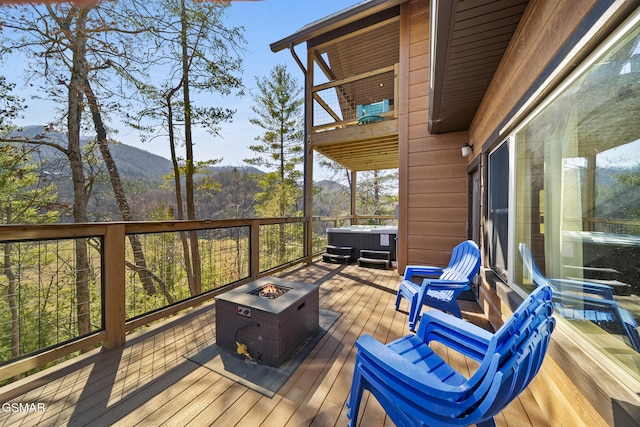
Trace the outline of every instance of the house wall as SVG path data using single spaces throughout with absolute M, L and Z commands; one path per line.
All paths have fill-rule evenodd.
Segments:
M 399 185 L 399 239 L 398 246 L 399 262 L 398 269 L 401 274 L 407 264 L 447 265 L 454 246 L 467 238 L 467 161 L 461 155 L 460 147 L 469 139 L 466 132 L 453 133 L 442 135 L 433 135 L 428 132 L 429 54 L 429 0 L 412 0 L 402 5 L 401 16 L 400 88 L 399 123 L 399 150 L 400 154 Z

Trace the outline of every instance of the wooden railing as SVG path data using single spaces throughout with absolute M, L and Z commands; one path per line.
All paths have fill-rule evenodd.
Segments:
M 301 217 L 284 218 L 194 221 L 130 222 L 36 225 L 0 225 L 0 247 L 4 254 L 4 267 L 0 276 L 0 381 L 18 377 L 99 346 L 110 349 L 123 346 L 129 332 L 205 302 L 230 288 L 311 260 L 313 256 L 324 250 L 326 243 L 326 228 L 348 224 L 389 222 L 394 216 L 311 217 L 313 233 L 312 254 L 305 253 L 306 241 L 305 230 L 309 220 Z M 194 237 L 198 242 L 201 276 L 201 282 L 195 294 L 187 277 L 184 256 L 190 246 L 183 244 Z M 77 261 L 78 250 L 82 246 L 86 247 L 86 272 L 80 273 Z M 90 318 L 84 331 L 80 332 L 78 311 L 85 311 Z M 137 247 L 143 256 L 134 256 Z M 78 283 L 81 276 L 85 278 L 83 283 Z
M 397 221 L 394 215 L 343 215 L 345 216 L 327 217 L 322 217 L 318 216 L 313 218 L 314 221 L 319 222 L 330 223 L 332 227 L 339 227 L 345 225 L 395 225 Z
M 0 276 L 1 289 L 11 289 L 0 297 L 0 338 L 2 361 L 0 380 L 13 378 L 96 346 L 112 349 L 124 345 L 128 332 L 207 301 L 229 288 L 275 272 L 310 259 L 304 252 L 306 218 L 292 218 L 204 221 L 136 222 L 38 225 L 0 225 L 0 245 L 5 255 L 4 274 Z M 191 292 L 186 278 L 181 241 L 186 236 L 192 237 L 196 231 L 200 250 L 202 277 L 201 290 L 196 295 Z M 87 249 L 86 299 L 80 297 L 77 286 L 76 247 L 86 243 Z M 133 236 L 140 243 L 146 264 L 143 269 L 152 280 L 146 287 L 138 276 L 140 269 L 139 258 L 134 257 L 130 242 Z M 89 330 L 79 333 L 77 309 L 82 302 L 91 318 Z M 28 334 L 39 334 L 35 338 Z

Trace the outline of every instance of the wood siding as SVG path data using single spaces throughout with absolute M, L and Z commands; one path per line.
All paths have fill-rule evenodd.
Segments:
M 467 132 L 461 132 L 434 136 L 428 132 L 429 57 L 429 2 L 425 0 L 414 0 L 404 4 L 401 16 L 400 97 L 406 96 L 406 102 L 400 105 L 399 117 L 400 181 L 400 214 L 399 271 L 402 272 L 407 264 L 447 265 L 453 247 L 467 238 L 468 196 L 467 162 L 461 155 L 460 148 L 467 140 Z

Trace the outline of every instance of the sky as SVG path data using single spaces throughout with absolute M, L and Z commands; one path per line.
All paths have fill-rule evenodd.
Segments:
M 222 158 L 220 165 L 240 166 L 246 158 L 254 157 L 253 152 L 248 148 L 262 132 L 260 128 L 249 123 L 249 119 L 254 115 L 250 108 L 253 103 L 251 92 L 256 90 L 256 77 L 266 77 L 276 64 L 284 64 L 302 87 L 304 80 L 302 72 L 289 51 L 285 50 L 275 53 L 271 52 L 269 45 L 296 32 L 304 26 L 317 20 L 356 4 L 362 0 L 323 0 L 319 1 L 297 0 L 261 0 L 256 1 L 232 1 L 227 13 L 227 27 L 244 26 L 246 43 L 243 55 L 243 83 L 249 89 L 244 97 L 221 97 L 219 106 L 231 108 L 237 110 L 232 123 L 223 123 L 221 134 L 213 143 L 195 143 L 194 154 L 197 160 L 205 160 Z M 169 147 L 165 141 L 141 142 L 137 131 L 124 128 L 114 123 L 109 123 L 120 130 L 114 138 L 123 143 L 131 145 L 169 159 Z M 40 125 L 50 122 L 54 114 L 55 104 L 48 105 L 40 101 L 29 106 L 27 115 L 15 122 L 19 126 Z M 22 78 L 10 71 L 20 69 L 18 57 L 0 63 L 1 73 L 18 86 L 14 92 L 28 100 L 28 92 L 22 85 Z M 296 53 L 306 65 L 306 43 L 296 46 Z M 323 171 L 316 166 L 314 173 L 314 180 L 324 179 Z M 196 138 L 201 137 L 210 140 L 211 136 L 206 131 L 193 133 Z

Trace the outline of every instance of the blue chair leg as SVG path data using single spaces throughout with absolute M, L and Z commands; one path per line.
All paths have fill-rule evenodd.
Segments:
M 409 329 L 414 332 L 420 316 L 421 306 L 422 306 L 418 300 L 418 294 L 414 294 L 410 302 L 409 317 L 408 319 L 409 323 Z
M 349 420 L 348 423 L 348 427 L 355 427 L 357 424 L 357 419 L 360 405 L 364 389 L 362 381 L 362 376 L 358 368 L 358 364 L 356 360 L 351 388 L 350 395 L 346 405 L 348 409 L 347 416 Z
M 402 297 L 402 294 L 400 290 L 399 289 L 396 298 L 395 305 L 395 309 L 398 310 L 399 308 Z

